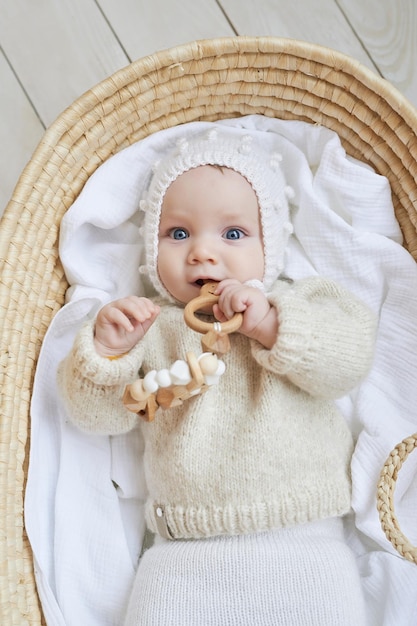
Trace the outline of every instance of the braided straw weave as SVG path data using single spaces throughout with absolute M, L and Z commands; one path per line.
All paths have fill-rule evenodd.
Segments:
M 387 537 L 399 553 L 405 558 L 417 564 L 417 547 L 413 546 L 401 530 L 394 508 L 394 493 L 398 474 L 404 462 L 412 451 L 417 447 L 417 433 L 401 441 L 391 452 L 381 472 L 377 490 L 377 506 L 382 527 Z
M 408 250 L 417 259 L 416 215 L 417 197 L 417 113 L 404 97 L 389 84 L 352 59 L 329 49 L 292 40 L 272 38 L 233 37 L 187 44 L 140 59 L 97 85 L 72 104 L 47 131 L 21 176 L 0 225 L 0 319 L 1 323 L 0 384 L 1 393 L 0 464 L 0 536 L 0 622 L 3 626 L 44 623 L 34 583 L 32 556 L 23 525 L 23 503 L 30 434 L 29 408 L 34 372 L 43 337 L 52 318 L 63 303 L 67 285 L 58 256 L 58 235 L 61 218 L 80 192 L 89 176 L 110 156 L 151 133 L 174 125 L 197 120 L 211 120 L 255 113 L 286 119 L 297 119 L 327 126 L 338 133 L 348 153 L 369 164 L 390 180 L 396 212 Z

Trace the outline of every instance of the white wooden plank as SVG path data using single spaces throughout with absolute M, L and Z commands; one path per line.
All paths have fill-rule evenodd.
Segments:
M 353 57 L 368 67 L 375 70 L 375 66 L 357 38 L 346 19 L 334 0 L 294 0 L 290 2 L 286 0 L 235 0 L 220 0 L 221 5 L 227 14 L 233 25 L 240 35 L 253 35 L 260 36 L 269 35 L 302 40 L 332 48 Z
M 127 64 L 128 60 L 117 40 L 94 0 L 39 0 L 35 2 L 28 0 L 0 0 L 0 41 L 6 55 L 34 104 L 43 122 L 48 126 L 61 111 L 85 91 L 122 66 Z
M 3 212 L 4 208 L 10 197 L 20 174 L 44 132 L 44 128 L 18 82 L 2 52 L 0 50 L 0 216 Z
M 159 50 L 185 43 L 198 39 L 231 36 L 235 34 L 215 0 L 114 0 L 98 0 L 98 3 L 114 29 L 124 48 L 132 60 L 155 52 Z
M 338 4 L 342 8 L 363 44 L 371 55 L 381 74 L 402 92 L 417 107 L 417 12 L 415 0 L 356 0 L 338 0 Z

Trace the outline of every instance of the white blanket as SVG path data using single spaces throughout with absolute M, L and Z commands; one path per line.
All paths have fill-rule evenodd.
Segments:
M 30 461 L 26 497 L 26 526 L 33 550 L 38 588 L 48 626 L 107 626 L 120 624 L 142 542 L 144 527 L 142 505 L 145 493 L 141 460 L 142 441 L 138 432 L 121 437 L 84 436 L 69 424 L 56 390 L 55 377 L 57 364 L 65 356 L 82 321 L 94 314 L 101 303 L 131 293 L 149 293 L 137 270 L 141 262 L 143 247 L 139 230 L 138 202 L 149 178 L 152 164 L 182 135 L 211 124 L 199 122 L 159 132 L 113 156 L 96 171 L 62 221 L 60 254 L 71 286 L 66 304 L 52 322 L 44 342 L 37 370 L 32 401 Z M 362 385 L 339 403 L 357 440 L 352 466 L 354 513 L 346 529 L 348 541 L 357 554 L 368 605 L 370 626 L 415 626 L 417 622 L 417 566 L 401 558 L 384 536 L 376 508 L 376 486 L 380 470 L 391 449 L 405 437 L 417 431 L 417 265 L 401 245 L 401 234 L 394 216 L 388 181 L 346 155 L 336 135 L 327 129 L 301 122 L 287 122 L 256 116 L 218 122 L 262 136 L 262 142 L 283 155 L 283 165 L 289 184 L 295 189 L 294 232 L 288 255 L 287 274 L 294 278 L 317 273 L 334 278 L 368 303 L 379 315 L 380 320 L 374 368 Z M 403 465 L 397 487 L 396 512 L 406 534 L 416 542 L 417 478 L 415 453 Z M 111 480 L 120 485 L 117 493 Z

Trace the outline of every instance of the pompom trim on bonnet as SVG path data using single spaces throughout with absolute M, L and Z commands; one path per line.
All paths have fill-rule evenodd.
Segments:
M 165 157 L 156 162 L 153 167 L 153 175 L 147 192 L 140 203 L 140 209 L 145 212 L 144 234 L 146 265 L 141 267 L 140 271 L 148 274 L 151 282 L 159 294 L 175 303 L 175 300 L 162 284 L 158 274 L 157 265 L 159 224 L 164 196 L 170 184 L 185 172 L 203 165 L 216 165 L 231 168 L 246 178 L 255 191 L 259 205 L 264 248 L 265 264 L 263 286 L 267 292 L 283 270 L 286 246 L 293 230 L 289 215 L 289 202 L 294 194 L 292 188 L 287 185 L 281 167 L 282 156 L 276 152 L 269 154 L 255 138 L 242 129 L 223 129 L 215 128 L 200 134 L 180 139 L 174 149 Z

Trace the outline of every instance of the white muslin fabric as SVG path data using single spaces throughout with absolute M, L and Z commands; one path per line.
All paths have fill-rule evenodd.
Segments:
M 131 293 L 152 295 L 152 290 L 137 271 L 144 258 L 139 202 L 149 182 L 153 165 L 182 137 L 219 125 L 259 137 L 266 149 L 282 154 L 281 168 L 294 192 L 291 216 L 294 228 L 287 253 L 286 274 L 294 279 L 317 274 L 334 279 L 361 298 L 379 315 L 379 326 L 374 365 L 367 379 L 352 393 L 338 401 L 357 442 L 352 462 L 353 512 L 345 523 L 347 542 L 359 564 L 369 626 L 414 626 L 417 622 L 417 566 L 401 558 L 382 533 L 376 508 L 376 489 L 379 473 L 389 452 L 400 441 L 417 430 L 417 265 L 401 244 L 401 233 L 394 214 L 388 181 L 368 167 L 347 156 L 336 134 L 326 128 L 297 121 L 283 121 L 256 115 L 213 123 L 197 122 L 161 131 L 114 155 L 93 174 L 61 223 L 60 254 L 70 284 L 66 304 L 53 320 L 44 341 L 36 373 L 31 408 L 31 445 L 25 507 L 25 524 L 34 554 L 35 574 L 47 626 L 115 626 L 123 623 L 144 533 L 143 503 L 146 492 L 142 462 L 143 443 L 138 431 L 119 437 L 87 436 L 77 431 L 68 421 L 56 388 L 56 368 L 66 354 L 81 324 L 96 313 L 103 303 Z M 413 454 L 401 470 L 395 509 L 404 529 L 412 541 L 417 511 L 417 472 Z M 206 620 L 207 625 L 219 624 L 215 618 Z

